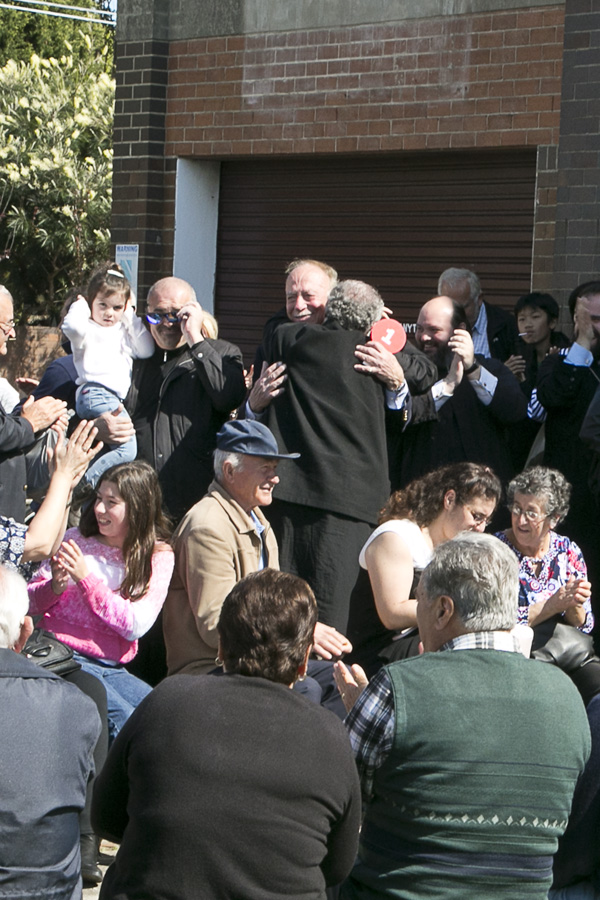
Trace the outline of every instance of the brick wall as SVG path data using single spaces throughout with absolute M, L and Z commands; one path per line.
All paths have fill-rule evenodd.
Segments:
M 578 283 L 598 278 L 600 270 L 600 11 L 597 0 L 565 0 L 566 21 L 564 49 L 564 70 L 558 157 L 559 175 L 557 189 L 554 284 L 558 294 L 563 300 Z
M 558 140 L 564 7 L 560 5 L 526 10 L 406 21 L 399 23 L 171 42 L 167 98 L 166 155 L 203 157 L 260 154 L 353 152 L 553 144 Z
M 583 168 L 569 157 L 568 140 L 558 154 L 565 3 L 516 10 L 408 20 L 396 23 L 306 29 L 168 41 L 167 30 L 148 26 L 146 39 L 121 41 L 118 46 L 113 217 L 113 241 L 140 244 L 140 294 L 157 278 L 173 271 L 175 169 L 177 157 L 205 159 L 296 154 L 319 154 L 516 146 L 539 146 L 532 287 L 556 290 L 557 265 L 575 266 L 567 260 L 580 225 L 567 222 L 567 205 L 580 202 L 561 167 L 575 163 L 579 179 L 593 179 L 599 168 L 588 152 Z M 566 52 L 597 52 L 597 34 L 589 18 L 594 0 L 567 0 L 566 8 L 589 17 L 588 27 L 569 26 Z M 562 221 L 555 225 L 557 190 L 566 208 Z M 153 0 L 160 14 L 163 0 Z M 593 228 L 593 209 L 586 228 Z M 172 7 L 169 20 L 178 19 Z M 587 96 L 587 109 L 595 101 Z
M 168 41 L 148 40 L 118 44 L 116 50 L 117 79 L 115 105 L 112 236 L 114 243 L 136 243 L 140 245 L 140 264 L 139 283 L 142 291 L 156 279 L 171 272 L 172 246 L 172 229 L 163 230 L 165 211 L 173 206 L 169 198 L 174 191 L 175 160 L 165 158 L 165 129 Z
M 58 328 L 38 326 L 16 326 L 16 339 L 9 341 L 7 355 L 3 356 L 0 366 L 0 376 L 5 377 L 14 385 L 16 377 L 27 377 L 40 379 L 48 363 L 64 354 L 60 346 L 61 335 Z
M 557 146 L 539 146 L 537 160 L 536 207 L 533 240 L 533 255 L 536 261 L 532 282 L 532 290 L 553 293 L 555 221 L 558 169 Z

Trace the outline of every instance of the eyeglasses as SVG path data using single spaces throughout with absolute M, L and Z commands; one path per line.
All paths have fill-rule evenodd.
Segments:
M 2 329 L 3 333 L 8 336 L 10 333 L 15 331 L 15 324 L 14 319 L 10 321 L 5 323 L 0 322 L 0 329 Z
M 546 513 L 539 512 L 532 510 L 524 510 L 516 503 L 509 507 L 509 512 L 518 519 L 523 515 L 529 523 L 534 524 L 548 517 Z
M 167 323 L 171 325 L 179 324 L 180 320 L 176 314 L 168 313 L 155 313 L 146 313 L 145 316 L 147 322 L 153 325 L 157 325 Z
M 465 509 L 466 509 L 476 525 L 478 526 L 485 525 L 485 526 L 489 525 L 492 520 L 493 516 L 487 517 L 484 513 L 477 511 L 473 511 L 467 504 L 463 504 Z

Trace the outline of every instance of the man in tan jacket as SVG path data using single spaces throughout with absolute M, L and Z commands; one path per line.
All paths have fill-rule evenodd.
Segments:
M 215 477 L 205 497 L 194 505 L 185 516 L 174 535 L 175 569 L 163 611 L 163 626 L 167 655 L 168 674 L 205 674 L 215 668 L 217 651 L 217 625 L 223 601 L 235 584 L 246 575 L 267 567 L 279 569 L 277 542 L 272 530 L 260 508 L 271 504 L 273 489 L 278 483 L 277 467 L 280 459 L 297 459 L 299 453 L 280 454 L 272 432 L 264 424 L 250 420 L 235 420 L 225 424 L 217 435 L 217 449 L 215 453 Z M 348 640 L 333 627 L 317 622 L 313 652 L 324 661 L 337 658 L 352 649 Z M 311 674 L 316 678 L 318 666 L 311 663 Z
M 266 426 L 250 420 L 235 420 L 225 424 L 218 434 L 215 455 L 215 478 L 204 497 L 192 507 L 182 520 L 174 536 L 175 570 L 163 612 L 163 623 L 167 655 L 168 673 L 204 674 L 214 669 L 217 652 L 217 625 L 223 601 L 235 584 L 246 575 L 267 567 L 279 569 L 276 539 L 260 508 L 271 504 L 273 487 L 280 481 L 276 471 L 280 459 L 296 459 L 300 454 L 280 454 L 274 437 Z

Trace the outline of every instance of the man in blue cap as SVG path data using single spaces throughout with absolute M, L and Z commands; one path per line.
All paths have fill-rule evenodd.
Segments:
M 260 508 L 271 504 L 273 489 L 278 483 L 277 467 L 281 459 L 297 459 L 298 453 L 281 454 L 271 431 L 264 424 L 249 420 L 234 420 L 226 423 L 218 433 L 214 461 L 215 478 L 204 497 L 192 507 L 182 520 L 174 536 L 175 570 L 163 612 L 163 622 L 167 655 L 168 673 L 204 674 L 214 669 L 217 652 L 217 625 L 222 604 L 231 589 L 244 576 L 267 567 L 279 569 L 276 539 Z

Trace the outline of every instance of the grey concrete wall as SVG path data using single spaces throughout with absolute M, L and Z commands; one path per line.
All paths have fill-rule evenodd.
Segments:
M 145 40 L 153 38 L 161 40 L 177 40 L 226 35 L 235 35 L 367 24 L 377 24 L 416 18 L 449 16 L 555 5 L 555 0 L 169 0 L 119 0 L 117 35 L 119 41 Z
M 117 43 L 132 41 L 147 41 L 152 40 L 167 41 L 169 37 L 170 4 L 169 0 L 119 0 L 116 34 Z M 177 1 L 172 6 L 180 6 Z

